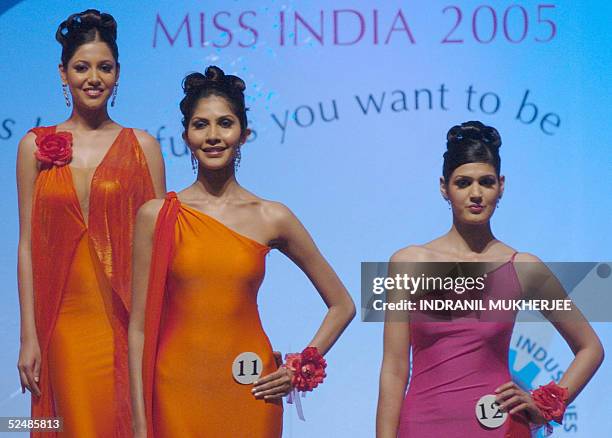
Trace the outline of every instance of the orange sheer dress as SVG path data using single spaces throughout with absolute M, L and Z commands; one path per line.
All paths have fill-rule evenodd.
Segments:
M 253 384 L 241 384 L 234 380 L 232 366 L 234 359 L 243 352 L 254 352 L 262 359 L 262 376 L 276 370 L 272 347 L 262 327 L 257 306 L 257 293 L 265 273 L 265 257 L 270 248 L 236 232 L 206 214 L 180 203 L 174 193 L 169 193 L 157 222 L 147 303 L 143 379 L 148 420 L 148 435 L 155 438 L 176 437 L 224 437 L 277 438 L 282 435 L 282 401 L 270 402 L 255 399 L 251 392 Z
M 32 215 L 32 253 L 35 317 L 42 359 L 40 381 L 41 397 L 32 397 L 32 417 L 63 417 L 63 431 L 57 435 L 64 437 L 131 437 L 130 403 L 127 368 L 127 329 L 130 299 L 132 233 L 136 212 L 141 204 L 154 197 L 153 185 L 143 153 L 132 129 L 124 128 L 120 132 L 89 181 L 90 171 L 82 169 L 73 169 L 68 165 L 43 168 L 36 179 Z M 55 132 L 56 127 L 40 127 L 32 130 L 38 137 Z M 77 193 L 75 181 L 81 186 L 89 184 L 89 193 Z M 82 213 L 81 202 L 88 203 L 88 218 Z M 37 432 L 31 436 L 51 437 L 56 434 Z

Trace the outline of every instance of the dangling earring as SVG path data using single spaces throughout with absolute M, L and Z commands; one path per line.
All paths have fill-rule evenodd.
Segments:
M 501 201 L 501 197 L 500 196 L 497 200 L 496 204 L 496 208 L 499 208 L 499 202 Z
M 446 201 L 448 204 L 448 209 L 451 210 L 451 203 L 449 199 L 446 199 Z
M 234 160 L 234 166 L 236 172 L 240 166 L 241 156 L 241 147 L 239 146 L 236 150 Z
M 67 90 L 67 84 L 62 83 L 63 94 L 65 99 L 66 106 L 70 108 L 71 104 L 69 96 Z
M 197 173 L 198 163 L 198 161 L 193 152 L 191 152 L 191 157 L 192 169 L 195 175 Z
M 116 102 L 117 92 L 119 83 L 117 82 L 114 87 L 114 89 L 112 95 L 111 103 L 111 107 L 114 107 Z

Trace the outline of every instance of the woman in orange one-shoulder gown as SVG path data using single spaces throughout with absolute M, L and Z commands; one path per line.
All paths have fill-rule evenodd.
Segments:
M 210 66 L 204 74 L 194 73 L 186 77 L 183 85 L 185 96 L 180 105 L 184 116 L 185 140 L 193 155 L 194 167 L 198 169 L 195 183 L 178 193 L 170 192 L 164 201 L 152 200 L 142 206 L 137 216 L 134 236 L 133 299 L 129 330 L 129 362 L 136 438 L 184 438 L 219 437 L 280 438 L 282 433 L 283 397 L 293 390 L 293 370 L 276 363 L 272 347 L 260 320 L 257 302 L 258 291 L 264 276 L 266 256 L 271 249 L 281 250 L 306 273 L 328 307 L 328 312 L 309 345 L 309 352 L 327 353 L 355 313 L 354 306 L 344 286 L 318 250 L 308 232 L 287 207 L 255 196 L 237 183 L 235 172 L 241 148 L 248 136 L 243 80 Z
M 153 420 L 156 437 L 186 436 L 218 436 L 222 430 L 227 437 L 280 437 L 283 408 L 279 400 L 269 403 L 257 402 L 251 392 L 251 385 L 242 385 L 235 382 L 231 372 L 232 361 L 242 352 L 254 352 L 261 358 L 264 375 L 277 370 L 270 342 L 262 327 L 257 306 L 257 293 L 264 276 L 265 260 L 269 247 L 236 232 L 209 216 L 179 202 L 174 193 L 170 193 L 167 202 L 172 202 L 177 214 L 173 235 L 173 255 L 168 264 L 163 310 L 160 321 L 154 373 Z M 244 422 L 237 416 L 237 411 L 245 414 Z M 187 416 L 195 421 L 184 421 Z

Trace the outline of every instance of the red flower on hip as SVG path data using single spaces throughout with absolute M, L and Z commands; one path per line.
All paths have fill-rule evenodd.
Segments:
M 325 368 L 327 364 L 325 360 L 318 351 L 317 347 L 308 347 L 301 352 L 303 353 L 291 354 L 287 354 L 285 366 L 293 371 L 294 375 L 292 381 L 293 386 L 299 391 L 311 391 L 319 385 L 326 378 Z
M 44 164 L 50 165 L 63 166 L 70 162 L 72 157 L 72 134 L 68 132 L 57 132 L 38 137 L 36 139 L 37 149 L 35 153 L 35 157 Z

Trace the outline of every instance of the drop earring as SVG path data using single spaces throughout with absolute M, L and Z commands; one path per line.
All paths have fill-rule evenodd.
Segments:
M 63 83 L 62 82 L 62 87 L 63 93 L 65 100 L 66 106 L 70 108 L 71 104 L 67 89 L 67 84 Z
M 195 175 L 197 173 L 198 163 L 198 161 L 193 152 L 191 152 L 191 157 L 192 169 Z
M 113 107 L 115 106 L 117 94 L 118 88 L 119 83 L 117 82 L 114 87 L 112 95 L 111 103 L 111 107 Z
M 239 146 L 235 152 L 234 163 L 235 172 L 237 171 L 240 166 L 241 156 L 241 147 Z

